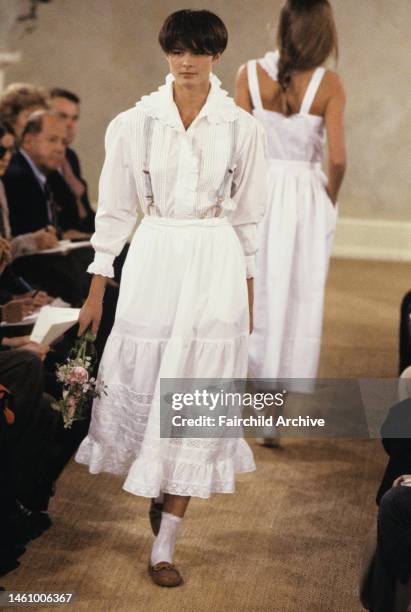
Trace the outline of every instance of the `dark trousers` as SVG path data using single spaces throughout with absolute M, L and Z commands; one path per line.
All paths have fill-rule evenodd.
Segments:
M 50 450 L 59 422 L 59 415 L 51 408 L 49 399 L 43 395 L 43 364 L 37 356 L 29 351 L 17 350 L 0 352 L 0 383 L 7 387 L 13 394 L 15 421 L 13 425 L 7 427 L 5 432 L 11 459 L 11 463 L 9 467 L 9 482 L 13 487 L 14 496 L 27 505 L 31 497 L 38 494 L 38 490 L 48 458 Z

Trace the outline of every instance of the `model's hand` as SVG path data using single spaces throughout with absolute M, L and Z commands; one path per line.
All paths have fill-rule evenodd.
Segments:
M 98 331 L 102 315 L 102 300 L 97 298 L 88 297 L 80 311 L 79 320 L 79 325 L 78 336 L 81 336 L 91 324 L 92 333 L 96 336 Z
M 2 317 L 3 321 L 10 323 L 14 323 L 19 322 L 28 315 L 32 314 L 34 307 L 34 302 L 32 298 L 23 298 L 25 299 L 13 300 L 2 306 Z

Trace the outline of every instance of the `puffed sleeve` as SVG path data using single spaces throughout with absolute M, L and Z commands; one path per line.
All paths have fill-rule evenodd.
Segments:
M 139 206 L 136 186 L 131 163 L 130 134 L 131 130 L 127 128 L 127 119 L 124 112 L 111 121 L 106 131 L 105 144 L 106 155 L 99 182 L 99 191 L 98 206 L 95 221 L 95 232 L 90 241 L 95 251 L 95 258 L 88 268 L 88 272 L 109 277 L 114 277 L 113 263 L 114 259 L 121 251 L 127 240 L 130 236 L 137 222 Z
M 266 191 L 267 169 L 265 150 L 265 135 L 262 126 L 253 118 L 251 122 L 247 124 L 246 134 L 236 164 L 231 191 L 232 209 L 228 216 L 236 232 L 242 246 L 246 261 L 247 278 L 253 278 L 255 265 L 255 255 L 257 251 L 257 225 L 261 220 L 264 214 L 266 203 Z

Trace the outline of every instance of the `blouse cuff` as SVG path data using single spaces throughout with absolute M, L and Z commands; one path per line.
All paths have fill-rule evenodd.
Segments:
M 251 254 L 253 255 L 249 255 L 245 256 L 246 266 L 246 275 L 247 279 L 252 278 L 254 277 L 255 273 L 255 254 Z
M 96 252 L 94 260 L 89 266 L 87 270 L 90 274 L 101 275 L 110 278 L 114 278 L 114 270 L 113 266 L 114 256 L 103 252 Z

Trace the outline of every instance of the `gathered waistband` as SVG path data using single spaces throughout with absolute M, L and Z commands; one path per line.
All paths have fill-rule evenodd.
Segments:
M 297 169 L 301 168 L 315 170 L 322 170 L 322 162 L 312 162 L 304 160 L 285 160 L 273 158 L 269 158 L 268 161 L 269 165 L 289 167 L 291 169 Z
M 144 216 L 141 223 L 150 226 L 168 226 L 185 228 L 193 226 L 198 227 L 220 227 L 225 225 L 229 225 L 229 220 L 225 217 L 194 218 L 176 218 L 170 217 L 148 216 Z

